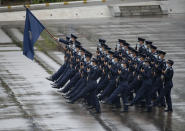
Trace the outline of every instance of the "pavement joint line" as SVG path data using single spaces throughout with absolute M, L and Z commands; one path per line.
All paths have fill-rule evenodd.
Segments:
M 19 52 L 21 50 L 0 50 L 0 52 L 15 52 L 15 51 Z
M 89 112 L 100 124 L 106 131 L 112 131 L 111 127 L 104 122 L 106 121 L 104 121 L 97 115 L 90 111 Z
M 23 114 L 23 117 L 29 120 L 32 126 L 31 126 L 33 130 L 41 130 L 42 131 L 42 130 L 36 122 L 32 116 L 33 115 L 31 115 L 22 107 L 25 106 L 20 103 L 22 102 L 19 102 L 11 88 L 9 87 L 7 83 L 3 80 L 2 76 L 1 75 L 0 80 L 2 84 L 2 86 L 5 90 L 8 95 L 12 100 L 16 104 Z
M 3 28 L 0 27 L 0 31 L 1 37 L 0 36 L 1 41 L 0 44 L 5 43 L 12 43 L 12 41 L 10 37 L 8 35 L 3 29 Z
M 46 51 L 44 51 L 42 52 L 46 55 L 55 62 L 55 63 L 60 65 L 61 63 L 57 60 L 51 55 Z

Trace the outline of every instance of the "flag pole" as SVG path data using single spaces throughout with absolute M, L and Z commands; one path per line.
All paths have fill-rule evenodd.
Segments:
M 58 45 L 58 46 L 62 47 L 62 50 L 64 50 L 64 47 L 62 46 L 61 45 L 50 32 L 45 28 L 45 30 L 49 35 Z
M 49 36 L 55 40 L 56 41 L 55 37 L 46 29 L 48 28 L 45 28 L 45 30 L 49 35 Z
M 61 51 L 64 51 L 64 47 L 62 46 L 63 45 L 58 42 L 60 41 L 57 41 L 53 35 L 46 29 L 48 28 L 45 28 L 45 31 L 49 34 L 50 38 L 51 38 L 57 43 L 58 47 L 61 47 L 59 48 L 63 50 Z

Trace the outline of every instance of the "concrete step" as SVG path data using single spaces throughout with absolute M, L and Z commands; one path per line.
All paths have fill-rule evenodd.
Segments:
M 109 6 L 111 12 L 113 16 L 117 17 L 132 16 L 138 16 L 155 15 L 167 15 L 168 13 L 168 9 L 166 7 L 166 3 L 162 2 L 164 3 L 157 1 L 150 1 L 148 2 L 142 2 L 128 3 L 120 4 Z
M 5 44 L 0 44 L 0 52 L 4 52 L 7 51 L 5 52 L 12 51 L 21 51 L 21 48 L 18 47 L 13 44 L 7 44 L 9 45 Z
M 7 29 L 9 30 L 7 31 L 12 38 L 17 42 L 23 42 L 23 32 L 21 32 L 21 30 L 17 28 L 9 28 L 11 29 Z M 40 35 L 38 39 L 39 40 L 44 40 Z
M 39 51 L 35 51 L 35 55 L 38 61 L 42 63 L 46 68 L 53 72 L 54 72 L 60 68 L 60 65 L 55 62 L 55 61 L 50 58 L 45 54 L 44 53 Z
M 119 7 L 121 12 L 121 16 L 129 16 L 144 15 L 161 15 L 162 13 L 161 9 L 159 5 L 152 5 L 150 6 L 121 6 Z
M 0 43 L 12 43 L 12 41 L 10 37 L 0 28 Z

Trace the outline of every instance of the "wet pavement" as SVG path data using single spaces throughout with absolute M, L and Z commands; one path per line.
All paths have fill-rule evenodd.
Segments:
M 88 111 L 83 105 L 78 103 L 73 105 L 67 104 L 65 103 L 65 99 L 55 90 L 50 87 L 50 82 L 44 79 L 48 75 L 47 70 L 35 61 L 33 62 L 24 57 L 20 48 L 13 44 L 14 39 L 11 35 L 6 33 L 7 30 L 12 31 L 18 30 L 19 34 L 16 34 L 17 40 L 21 40 L 24 22 L 6 23 L 0 23 L 0 38 L 7 38 L 5 39 L 0 39 L 0 130 L 4 131 L 7 130 L 69 130 L 73 131 L 84 130 L 95 130 L 99 131 L 103 130 L 128 131 L 184 131 L 185 127 L 185 81 L 185 41 L 185 15 L 174 15 L 170 16 L 142 17 L 120 18 L 90 19 L 84 19 L 73 21 L 68 20 L 60 21 L 56 20 L 50 21 L 43 21 L 44 25 L 55 35 L 63 36 L 72 33 L 77 34 L 84 47 L 95 53 L 98 38 L 102 38 L 106 39 L 109 46 L 114 47 L 118 38 L 126 39 L 133 47 L 135 44 L 138 36 L 140 36 L 153 41 L 160 49 L 167 51 L 167 59 L 173 59 L 175 63 L 174 67 L 175 71 L 174 82 L 174 87 L 172 91 L 172 94 L 174 113 L 164 113 L 162 108 L 155 108 L 152 113 L 147 113 L 143 112 L 143 109 L 131 107 L 129 113 L 122 113 L 118 110 L 112 110 L 108 105 L 102 105 L 102 114 L 98 115 Z M 52 71 L 56 71 L 60 65 L 55 62 L 57 61 L 63 61 L 63 53 L 56 51 L 47 53 L 53 57 L 49 57 L 42 52 L 36 51 L 36 55 L 40 59 L 41 63 L 47 64 L 47 68 Z M 51 59 L 55 57 L 55 60 Z

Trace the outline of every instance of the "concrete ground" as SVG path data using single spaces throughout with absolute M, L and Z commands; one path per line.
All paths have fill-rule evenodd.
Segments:
M 102 114 L 97 115 L 90 112 L 81 104 L 77 103 L 73 105 L 67 104 L 63 98 L 56 90 L 51 88 L 50 83 L 44 78 L 49 75 L 46 69 L 36 62 L 32 62 L 22 55 L 21 49 L 14 44 L 12 36 L 11 36 L 5 32 L 13 28 L 19 30 L 19 35 L 17 39 L 21 39 L 24 22 L 19 21 L 13 22 L 1 22 L 0 25 L 1 28 L 0 33 L 0 130 L 4 131 L 8 130 L 67 130 L 72 131 L 85 130 L 95 130 L 99 131 L 103 130 L 128 131 L 184 131 L 185 125 L 185 81 L 184 83 L 185 75 L 185 36 L 185 15 L 173 15 L 169 16 L 143 17 L 112 18 L 96 19 L 64 20 L 62 21 L 57 20 L 47 21 L 42 21 L 43 23 L 54 35 L 63 37 L 68 34 L 73 33 L 79 36 L 79 41 L 81 41 L 86 49 L 95 52 L 98 38 L 102 38 L 106 39 L 109 46 L 114 48 L 118 38 L 126 39 L 134 48 L 138 36 L 154 41 L 154 44 L 168 53 L 166 59 L 173 59 L 175 63 L 174 67 L 175 71 L 174 80 L 174 87 L 172 90 L 172 95 L 174 112 L 172 114 L 168 113 L 164 113 L 162 108 L 155 108 L 152 113 L 147 113 L 143 112 L 143 109 L 131 107 L 129 113 L 122 113 L 118 110 L 113 110 L 108 106 L 102 104 Z M 56 51 L 48 53 L 57 59 L 55 60 L 41 52 L 36 51 L 36 55 L 44 62 L 48 64 L 47 67 L 53 71 L 56 71 L 59 66 L 55 61 L 60 61 L 62 61 L 63 53 Z

